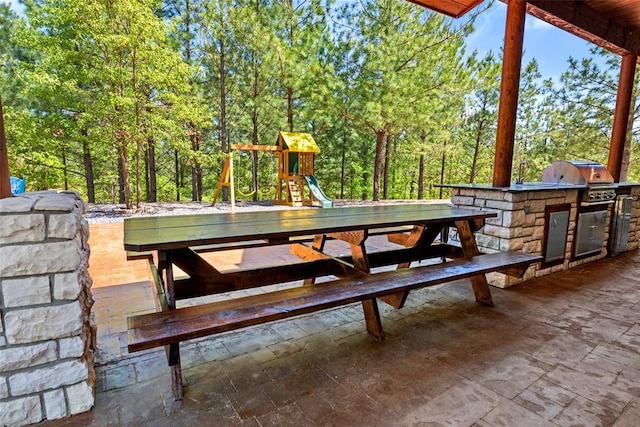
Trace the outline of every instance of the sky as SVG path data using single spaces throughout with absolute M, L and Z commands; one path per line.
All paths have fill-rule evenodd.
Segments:
M 556 83 L 562 72 L 568 68 L 568 62 L 569 57 L 580 59 L 592 56 L 589 50 L 594 45 L 580 38 L 527 14 L 525 24 L 523 55 L 523 66 L 533 58 L 537 60 L 543 79 L 552 78 Z M 467 48 L 470 52 L 477 49 L 481 57 L 491 49 L 497 56 L 503 47 L 507 7 L 503 2 L 496 0 L 491 7 L 479 14 L 474 25 L 475 31 L 467 39 Z M 485 0 L 479 7 L 484 8 L 489 4 L 489 0 Z
M 525 28 L 523 65 L 535 57 L 538 63 L 543 79 L 552 78 L 556 83 L 561 73 L 568 68 L 567 60 L 572 56 L 578 59 L 591 56 L 589 50 L 593 45 L 578 37 L 570 34 L 527 14 Z M 499 0 L 495 0 L 492 6 L 479 15 L 475 24 L 475 31 L 467 39 L 467 48 L 469 52 L 477 50 L 481 57 L 491 49 L 497 55 L 503 46 L 503 42 L 506 19 L 506 5 Z M 9 3 L 14 11 L 21 11 L 22 7 L 17 0 L 0 0 L 0 2 Z M 490 4 L 490 0 L 485 0 L 478 8 L 485 8 Z

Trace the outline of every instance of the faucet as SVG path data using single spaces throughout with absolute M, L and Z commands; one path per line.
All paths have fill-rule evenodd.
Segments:
M 524 183 L 524 174 L 525 168 L 529 167 L 528 161 L 524 160 L 520 162 L 518 172 L 518 177 L 516 181 L 516 184 L 520 184 L 520 185 Z

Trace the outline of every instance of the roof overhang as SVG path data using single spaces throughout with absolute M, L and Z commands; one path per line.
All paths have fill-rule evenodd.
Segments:
M 527 12 L 537 18 L 617 54 L 622 55 L 630 53 L 634 54 L 640 58 L 640 0 L 527 0 Z M 463 15 L 480 4 L 483 0 L 406 0 L 413 3 L 452 17 L 457 18 Z M 510 0 L 500 0 L 506 4 Z
M 640 56 L 640 0 L 595 0 L 573 1 L 543 0 L 527 0 L 527 12 L 537 18 L 617 54 L 624 55 L 630 53 Z
M 417 5 L 428 8 L 437 12 L 454 18 L 458 18 L 462 16 L 482 2 L 484 0 L 406 0 Z
M 296 132 L 287 132 L 281 131 L 278 135 L 278 145 L 281 145 L 282 150 L 287 149 L 291 152 L 306 153 L 320 153 L 320 150 L 311 134 Z

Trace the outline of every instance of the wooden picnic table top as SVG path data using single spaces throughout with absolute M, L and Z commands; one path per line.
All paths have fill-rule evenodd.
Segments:
M 291 237 L 342 232 L 408 225 L 425 225 L 462 220 L 482 220 L 497 215 L 491 212 L 458 208 L 448 204 L 429 204 L 414 203 L 393 205 L 375 205 L 321 209 L 282 210 L 209 214 L 128 218 L 124 222 L 124 247 L 128 251 L 168 250 L 203 245 L 238 242 L 252 240 L 263 240 L 271 244 L 286 243 Z

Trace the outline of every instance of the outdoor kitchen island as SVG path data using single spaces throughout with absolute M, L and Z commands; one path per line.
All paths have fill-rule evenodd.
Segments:
M 509 250 L 542 255 L 546 261 L 530 267 L 522 278 L 518 279 L 497 273 L 488 274 L 487 279 L 491 285 L 505 288 L 533 278 L 546 275 L 600 259 L 608 255 L 638 249 L 640 238 L 640 183 L 614 183 L 608 191 L 615 191 L 613 200 L 590 204 L 582 200 L 589 189 L 587 184 L 557 184 L 546 182 L 532 182 L 502 187 L 494 187 L 489 184 L 452 184 L 444 185 L 452 190 L 452 203 L 459 207 L 480 209 L 497 213 L 497 217 L 487 219 L 484 227 L 476 233 L 476 240 L 480 251 L 488 253 Z M 630 212 L 625 215 L 616 215 L 615 210 L 623 206 Z M 455 241 L 458 237 L 452 232 L 450 239 Z M 618 226 L 621 218 L 624 225 Z

